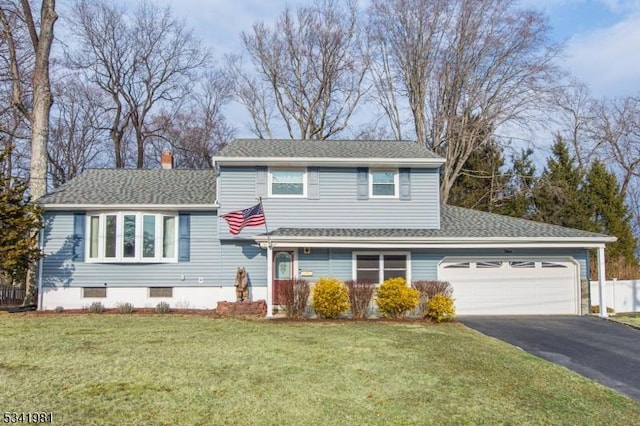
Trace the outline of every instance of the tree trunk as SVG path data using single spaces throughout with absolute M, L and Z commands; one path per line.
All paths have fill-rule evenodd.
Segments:
M 31 143 L 30 176 L 29 186 L 32 199 L 36 200 L 47 193 L 47 145 L 49 129 L 49 118 L 52 101 L 50 85 L 49 64 L 51 48 L 54 36 L 53 32 L 54 24 L 58 17 L 55 11 L 55 0 L 43 0 L 41 5 L 40 32 L 38 36 L 28 0 L 22 0 L 22 4 L 26 21 L 35 53 L 35 63 L 32 76 L 33 90 L 32 110 L 29 119 L 31 126 Z M 33 263 L 27 275 L 26 286 L 25 304 L 35 303 L 36 290 L 35 285 L 37 273 L 37 264 Z
M 27 0 L 22 0 L 24 10 L 35 51 L 35 64 L 33 72 L 33 97 L 32 110 L 30 115 L 31 133 L 30 186 L 31 195 L 34 200 L 44 195 L 47 189 L 46 181 L 47 171 L 47 144 L 49 128 L 49 118 L 52 101 L 50 86 L 49 61 L 53 36 L 53 28 L 58 16 L 55 11 L 55 0 L 42 0 L 41 12 L 40 34 L 36 36 L 36 29 Z

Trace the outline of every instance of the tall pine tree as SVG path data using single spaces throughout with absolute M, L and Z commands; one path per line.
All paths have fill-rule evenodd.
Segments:
M 533 201 L 533 194 L 538 177 L 536 174 L 536 168 L 532 158 L 533 153 L 533 149 L 521 150 L 519 157 L 511 156 L 512 166 L 507 173 L 508 182 L 506 183 L 497 212 L 505 215 L 522 218 L 532 219 L 535 213 Z
M 41 227 L 42 212 L 40 207 L 31 203 L 27 195 L 28 183 L 17 178 L 13 178 L 5 163 L 10 155 L 10 147 L 0 153 L 0 284 L 25 284 L 27 271 L 31 263 L 37 261 L 41 255 L 38 245 L 38 232 Z
M 448 203 L 452 205 L 490 212 L 495 212 L 508 177 L 501 172 L 504 162 L 501 148 L 496 142 L 490 141 L 471 153 L 464 165 L 460 175 L 453 184 L 450 193 Z
M 631 224 L 631 215 L 625 202 L 624 195 L 620 193 L 619 185 L 615 175 L 609 172 L 601 161 L 597 160 L 591 165 L 581 192 L 584 203 L 584 208 L 590 213 L 590 222 L 588 230 L 612 235 L 618 238 L 617 242 L 609 244 L 607 248 L 607 259 L 612 260 L 622 260 L 628 265 L 637 266 L 636 250 L 637 242 L 633 234 Z
M 560 136 L 556 136 L 556 140 L 552 148 L 552 156 L 548 158 L 546 166 L 534 188 L 533 193 L 534 212 L 532 218 L 542 222 L 580 229 L 590 229 L 590 216 L 586 210 L 580 189 L 583 181 L 584 174 L 577 166 L 574 159 L 570 154 L 567 144 Z

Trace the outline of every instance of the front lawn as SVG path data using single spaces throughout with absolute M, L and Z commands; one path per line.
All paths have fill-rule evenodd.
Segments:
M 626 314 L 618 314 L 614 316 L 611 316 L 610 319 L 630 325 L 638 327 L 640 327 L 640 314 L 636 313 L 630 313 Z
M 51 411 L 57 424 L 461 424 L 495 423 L 518 424 L 635 424 L 640 417 L 640 404 L 563 368 L 534 357 L 515 348 L 455 324 L 433 325 L 418 323 L 374 322 L 297 322 L 221 319 L 199 316 L 157 315 L 26 315 L 0 315 L 0 407 L 5 411 Z

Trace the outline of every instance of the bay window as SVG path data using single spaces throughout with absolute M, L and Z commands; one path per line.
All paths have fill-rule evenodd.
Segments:
M 88 236 L 87 253 L 87 262 L 177 262 L 176 243 L 178 237 L 177 214 L 130 212 L 103 213 L 88 214 L 86 235 Z

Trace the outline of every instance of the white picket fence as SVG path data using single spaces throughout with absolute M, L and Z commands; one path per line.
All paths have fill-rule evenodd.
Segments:
M 612 308 L 616 313 L 631 312 L 640 312 L 640 279 L 636 280 L 617 280 L 615 279 L 606 281 L 605 286 L 605 296 L 607 307 Z M 591 297 L 591 305 L 599 305 L 599 290 L 597 281 L 590 281 Z

